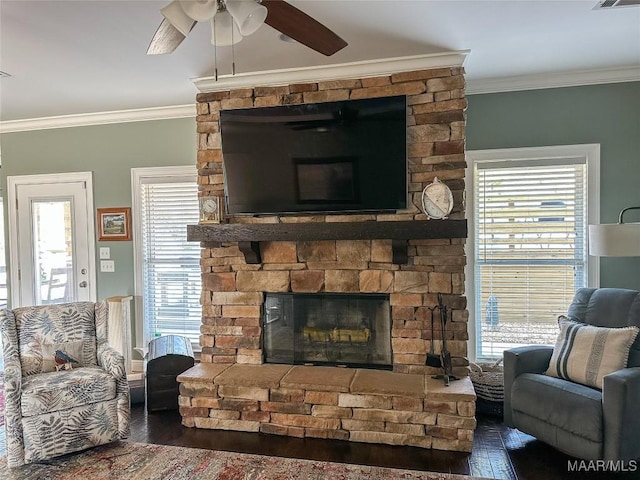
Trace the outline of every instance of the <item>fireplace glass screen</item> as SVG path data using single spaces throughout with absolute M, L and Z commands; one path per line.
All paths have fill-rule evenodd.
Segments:
M 392 368 L 390 308 L 388 295 L 367 294 L 276 294 L 267 293 L 264 306 L 263 327 L 263 335 L 265 363 L 331 365 L 387 369 Z

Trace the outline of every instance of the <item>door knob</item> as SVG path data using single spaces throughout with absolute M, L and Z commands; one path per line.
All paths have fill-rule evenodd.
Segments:
M 87 281 L 83 281 L 79 283 L 79 287 L 84 288 L 88 287 L 87 286 Z

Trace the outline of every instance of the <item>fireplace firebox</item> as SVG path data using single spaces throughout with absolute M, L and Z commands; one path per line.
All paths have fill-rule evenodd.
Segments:
M 263 350 L 265 363 L 331 365 L 366 368 L 392 369 L 391 336 L 391 321 L 389 296 L 378 294 L 316 294 L 266 293 L 263 318 Z

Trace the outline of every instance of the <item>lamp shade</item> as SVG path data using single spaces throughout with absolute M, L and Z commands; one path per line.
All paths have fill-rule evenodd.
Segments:
M 225 11 L 221 11 L 216 16 L 211 19 L 211 43 L 215 46 L 228 46 L 239 43 L 243 37 L 229 12 Z
M 194 20 L 187 15 L 183 9 L 179 0 L 175 0 L 160 10 L 163 16 L 168 20 L 171 25 L 177 29 L 180 33 L 186 37 L 194 26 Z
M 619 223 L 617 224 L 611 224 L 589 225 L 589 254 L 595 256 L 640 256 L 640 223 Z
M 245 36 L 253 34 L 264 22 L 268 13 L 267 8 L 259 4 L 254 0 L 226 0 L 226 8 L 238 25 L 241 34 Z

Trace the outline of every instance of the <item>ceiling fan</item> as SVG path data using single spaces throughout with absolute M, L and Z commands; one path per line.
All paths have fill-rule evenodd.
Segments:
M 210 21 L 212 32 L 211 43 L 216 46 L 225 46 L 232 45 L 242 40 L 243 36 L 252 35 L 264 22 L 286 36 L 328 57 L 347 46 L 347 42 L 323 25 L 297 8 L 283 0 L 174 0 L 160 10 L 164 18 L 154 35 L 147 51 L 150 55 L 171 53 L 175 50 L 199 21 Z

